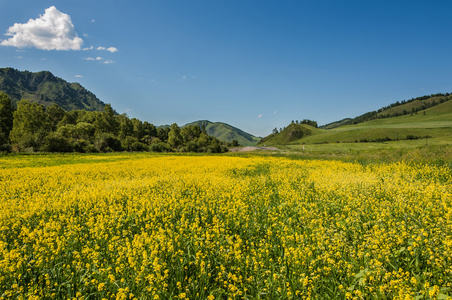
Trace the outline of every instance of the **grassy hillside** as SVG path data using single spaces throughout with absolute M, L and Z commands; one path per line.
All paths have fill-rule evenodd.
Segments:
M 280 145 L 289 144 L 298 140 L 307 138 L 313 135 L 321 134 L 324 130 L 316 128 L 310 125 L 302 124 L 291 123 L 290 125 L 285 128 L 281 132 L 274 134 L 272 134 L 262 139 L 259 143 L 259 145 Z
M 417 113 L 403 115 L 396 117 L 377 119 L 353 125 L 344 125 L 331 129 L 323 129 L 311 128 L 307 130 L 306 125 L 291 124 L 280 133 L 270 135 L 262 139 L 261 144 L 272 145 L 294 145 L 317 144 L 340 143 L 358 143 L 381 142 L 417 140 L 430 139 L 436 138 L 442 140 L 452 141 L 452 101 L 449 100 L 426 109 Z M 298 130 L 305 130 L 303 135 L 299 137 L 292 132 Z M 420 105 L 415 101 L 405 104 L 408 105 Z M 403 105 L 395 108 L 400 109 L 407 106 Z M 430 98 L 426 101 L 435 101 L 435 99 Z
M 443 101 L 452 99 L 452 96 L 443 97 L 441 96 L 436 96 L 421 100 L 418 99 L 396 106 L 389 108 L 377 113 L 377 117 L 390 115 L 393 116 L 399 114 L 404 115 L 418 112 L 430 106 L 434 106 Z
M 358 124 L 341 126 L 330 130 L 325 130 L 316 134 L 292 142 L 292 144 L 314 144 L 344 142 L 360 142 L 398 140 L 414 139 L 425 137 L 450 137 L 452 134 L 452 101 L 448 101 L 412 115 L 410 114 L 396 117 L 381 119 L 377 119 Z
M 67 111 L 74 110 L 100 111 L 104 109 L 105 104 L 101 101 L 92 93 L 87 90 L 77 83 L 70 83 L 60 78 L 54 76 L 51 72 L 45 71 L 35 73 L 27 71 L 19 71 L 12 68 L 0 68 L 0 91 L 3 91 L 10 96 L 14 104 L 18 102 L 22 99 L 27 99 L 33 102 L 39 103 L 45 106 L 49 106 L 55 103 Z
M 321 126 L 318 128 L 325 129 L 331 129 L 336 128 L 343 125 L 347 125 L 352 123 L 353 119 L 349 118 L 346 118 L 341 120 L 333 122 Z
M 219 122 L 211 122 L 206 120 L 202 120 L 187 124 L 184 126 L 191 125 L 205 126 L 206 131 L 208 135 L 215 137 L 221 141 L 230 143 L 234 140 L 237 140 L 240 145 L 245 146 L 253 146 L 257 144 L 260 138 L 256 137 L 237 128 L 225 123 Z
M 448 93 L 444 94 L 439 94 L 427 95 L 408 100 L 398 101 L 375 111 L 367 112 L 354 118 L 347 118 L 321 126 L 322 129 L 333 129 L 345 125 L 359 124 L 362 123 L 377 119 L 399 117 L 397 116 L 416 114 L 452 99 L 452 95 Z

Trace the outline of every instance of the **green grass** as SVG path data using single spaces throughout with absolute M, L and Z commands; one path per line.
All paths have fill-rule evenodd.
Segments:
M 121 161 L 135 159 L 142 157 L 148 157 L 152 155 L 161 155 L 163 154 L 145 153 L 127 153 L 98 153 L 94 154 L 72 153 L 29 153 L 7 154 L 0 155 L 0 169 L 32 167 L 46 167 L 63 165 L 80 164 L 93 163 L 108 162 Z
M 221 156 L 221 154 L 191 153 L 176 153 L 136 152 L 123 152 L 101 153 L 54 153 L 38 152 L 36 153 L 0 153 L 0 170 L 14 168 L 39 167 L 46 167 L 77 164 L 98 163 L 103 163 L 123 161 L 145 158 L 163 156 L 201 156 L 205 155 L 214 156 Z
M 314 159 L 337 160 L 351 162 L 358 162 L 363 164 L 376 163 L 408 162 L 437 165 L 448 167 L 452 170 L 452 139 L 448 141 L 441 139 L 427 139 L 427 145 L 425 140 L 405 141 L 378 143 L 345 143 L 317 145 L 305 145 L 303 150 L 303 145 L 288 145 L 280 146 L 280 151 L 276 151 L 271 153 L 260 152 L 254 154 L 263 155 L 279 156 L 290 157 L 296 159 Z

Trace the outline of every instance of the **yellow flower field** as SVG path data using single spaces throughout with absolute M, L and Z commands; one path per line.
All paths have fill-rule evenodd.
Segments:
M 74 163 L 33 165 L 20 164 L 21 156 L 14 157 L 18 164 L 0 170 L 0 299 L 76 298 L 81 299 L 371 299 L 447 299 L 452 293 L 452 178 L 451 169 L 426 165 L 397 163 L 363 165 L 336 161 L 304 160 L 270 157 L 137 155 L 124 159 L 106 159 L 102 161 L 90 161 L 90 156 L 80 156 Z M 0 161 L 0 167 L 14 160 Z M 44 156 L 35 159 L 48 159 Z

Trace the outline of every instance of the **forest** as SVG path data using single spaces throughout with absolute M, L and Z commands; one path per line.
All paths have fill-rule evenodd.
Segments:
M 19 102 L 16 109 L 12 104 L 11 98 L 5 93 L 0 92 L 0 151 L 29 152 L 76 152 L 87 153 L 125 151 L 178 152 L 198 152 L 221 153 L 228 151 L 227 146 L 216 138 L 208 135 L 203 127 L 195 125 L 180 127 L 175 123 L 167 127 L 157 127 L 150 123 L 134 118 L 130 118 L 125 114 L 117 114 L 110 104 L 106 104 L 103 111 L 96 111 L 76 110 L 66 111 L 55 103 L 47 107 L 24 99 Z

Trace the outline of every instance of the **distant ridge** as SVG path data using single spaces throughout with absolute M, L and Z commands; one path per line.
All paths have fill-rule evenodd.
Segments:
M 11 68 L 0 68 L 0 91 L 4 92 L 10 96 L 15 106 L 21 99 L 27 99 L 32 102 L 36 102 L 47 107 L 54 103 L 58 104 L 59 106 L 67 111 L 74 110 L 102 111 L 105 105 L 102 101 L 98 99 L 95 95 L 83 87 L 78 83 L 70 83 L 62 79 L 55 76 L 50 71 L 33 72 L 25 71 L 21 71 Z
M 237 140 L 240 145 L 245 146 L 254 146 L 259 142 L 260 138 L 254 136 L 240 129 L 225 123 L 219 122 L 213 122 L 206 120 L 200 120 L 184 125 L 186 126 L 193 125 L 197 125 L 205 128 L 208 135 L 215 137 L 221 141 L 228 143 L 232 143 L 233 140 Z

